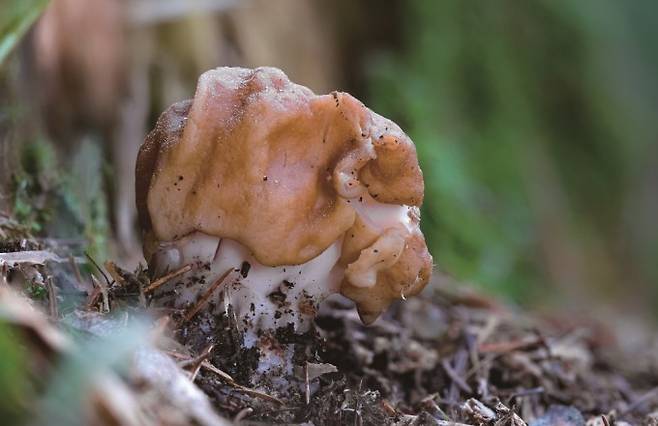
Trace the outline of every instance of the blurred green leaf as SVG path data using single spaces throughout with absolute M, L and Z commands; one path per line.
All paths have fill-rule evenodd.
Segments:
M 17 44 L 40 15 L 48 3 L 48 0 L 0 0 L 0 66 L 12 50 Z
M 132 354 L 144 344 L 148 331 L 146 323 L 139 320 L 133 320 L 126 327 L 114 331 L 103 337 L 84 335 L 79 336 L 77 349 L 63 358 L 61 363 L 51 375 L 44 397 L 39 401 L 37 415 L 39 420 L 38 424 L 45 424 L 57 426 L 72 426 L 84 424 L 84 411 L 88 403 L 89 393 L 98 379 L 109 372 L 125 373 L 129 367 Z M 117 312 L 116 317 L 121 318 L 121 314 Z
M 0 321 L 0 389 L 2 389 L 2 398 L 0 398 L 0 416 L 3 424 L 19 424 L 21 418 L 25 413 L 26 405 L 30 399 L 30 388 L 27 371 L 25 350 L 10 328 L 6 323 Z

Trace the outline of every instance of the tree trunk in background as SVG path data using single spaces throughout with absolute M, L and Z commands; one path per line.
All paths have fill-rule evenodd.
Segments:
M 317 93 L 327 93 L 339 87 L 341 70 L 339 66 L 340 60 L 335 43 L 337 28 L 332 27 L 332 22 L 320 7 L 320 2 L 315 1 L 282 0 L 274 2 L 267 0 L 254 0 L 241 3 L 229 13 L 231 25 L 235 32 L 237 46 L 241 55 L 241 63 L 248 67 L 271 66 L 282 68 L 292 81 L 309 87 Z
M 9 213 L 10 209 L 10 182 L 12 171 L 16 162 L 16 146 L 11 127 L 9 117 L 5 114 L 1 112 L 0 121 L 0 212 Z M 4 91 L 0 90 L 0 96 L 6 99 Z

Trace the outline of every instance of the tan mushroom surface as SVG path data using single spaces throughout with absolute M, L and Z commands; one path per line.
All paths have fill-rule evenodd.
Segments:
M 164 112 L 140 149 L 136 172 L 137 206 L 145 238 L 144 253 L 152 268 L 162 274 L 194 261 L 210 271 L 201 284 L 194 286 L 184 285 L 173 302 L 177 306 L 193 304 L 214 278 L 234 268 L 224 287 L 230 288 L 231 303 L 242 305 L 240 312 L 258 311 L 273 292 L 290 293 L 288 322 L 301 312 L 312 316 L 322 298 L 338 291 L 355 301 L 363 322 L 372 322 L 394 300 L 417 294 L 428 282 L 433 262 L 419 228 L 419 208 L 423 199 L 423 180 L 413 143 L 396 124 L 374 113 L 349 94 L 337 92 L 316 96 L 311 90 L 291 82 L 283 72 L 274 68 L 217 68 L 201 75 L 193 100 L 176 103 Z M 247 273 L 239 269 L 246 262 L 249 266 Z

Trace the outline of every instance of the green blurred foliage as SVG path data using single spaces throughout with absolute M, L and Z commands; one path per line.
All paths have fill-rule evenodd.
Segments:
M 657 131 L 651 115 L 656 112 L 657 31 L 650 16 L 656 17 L 658 4 L 647 1 L 620 3 L 609 0 L 574 2 L 565 0 L 501 1 L 450 0 L 438 1 L 415 0 L 402 3 L 403 48 L 398 52 L 384 52 L 372 59 L 370 70 L 370 102 L 375 109 L 399 122 L 416 143 L 427 185 L 422 224 L 438 268 L 463 280 L 470 280 L 521 302 L 548 295 L 546 283 L 565 290 L 580 287 L 604 293 L 619 285 L 620 279 L 645 291 L 656 278 L 658 236 L 655 225 L 655 193 L 651 192 Z
M 25 413 L 26 405 L 31 398 L 33 391 L 29 384 L 25 352 L 24 348 L 14 334 L 11 328 L 5 322 L 0 322 L 0 389 L 2 389 L 2 398 L 0 398 L 0 417 L 2 420 L 2 424 L 12 425 L 21 424 Z
M 105 179 L 107 165 L 99 142 L 93 138 L 88 138 L 82 142 L 80 146 L 75 152 L 72 159 L 71 172 L 64 177 L 64 189 L 62 196 L 68 210 L 74 214 L 77 222 L 82 228 L 82 233 L 88 244 L 88 253 L 96 259 L 102 260 L 107 259 L 109 254 L 108 241 L 110 233 L 109 212 Z
M 0 64 L 2 64 L 8 55 L 39 16 L 48 3 L 48 0 L 0 0 Z
M 42 232 L 45 226 L 52 218 L 52 209 L 48 208 L 47 196 L 57 184 L 57 178 L 54 173 L 56 161 L 56 156 L 52 145 L 42 140 L 30 143 L 25 143 L 22 147 L 20 154 L 20 167 L 17 167 L 12 177 L 12 185 L 11 192 L 13 199 L 13 214 L 18 222 L 26 226 L 31 232 L 36 233 Z
M 43 396 L 36 403 L 35 415 L 37 419 L 37 424 L 45 424 L 57 426 L 73 426 L 86 424 L 84 411 L 90 401 L 91 393 L 105 375 L 111 372 L 126 375 L 132 355 L 144 345 L 144 336 L 148 336 L 148 327 L 142 319 L 132 319 L 122 328 L 110 323 L 118 318 L 129 318 L 122 313 L 116 312 L 112 319 L 106 318 L 108 335 L 101 337 L 91 335 L 71 329 L 78 345 L 74 351 L 65 355 L 50 376 Z
M 36 236 L 59 238 L 78 238 L 82 236 L 87 242 L 86 250 L 96 259 L 106 259 L 108 254 L 109 217 L 103 176 L 104 163 L 103 154 L 98 142 L 91 138 L 85 139 L 68 161 L 58 159 L 51 142 L 43 138 L 33 141 L 26 141 L 20 145 L 19 165 L 13 173 L 10 191 L 12 198 L 12 212 L 17 221 Z M 66 169 L 61 167 L 62 162 L 71 165 Z
M 109 372 L 127 376 L 132 354 L 144 346 L 144 338 L 148 333 L 147 323 L 141 318 L 132 318 L 126 323 L 126 313 L 117 312 L 104 318 L 107 336 L 99 337 L 70 327 L 68 335 L 75 340 L 74 350 L 59 354 L 50 360 L 44 357 L 40 347 L 31 343 L 15 324 L 0 321 L 0 387 L 2 394 L 0 401 L 0 424 L 7 425 L 30 424 L 61 426 L 85 425 L 85 410 L 88 406 L 91 392 Z

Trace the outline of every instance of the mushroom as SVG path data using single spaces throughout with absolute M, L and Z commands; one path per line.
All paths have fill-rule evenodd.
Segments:
M 174 104 L 164 112 L 140 149 L 136 171 L 136 198 L 144 240 L 144 255 L 156 277 L 191 265 L 192 270 L 162 286 L 153 293 L 158 303 L 196 313 L 198 309 L 221 313 L 230 305 L 240 325 L 247 330 L 245 345 L 256 345 L 259 330 L 272 330 L 292 323 L 295 330 L 307 330 L 323 298 L 338 292 L 354 301 L 363 323 L 370 324 L 395 300 L 418 294 L 430 279 L 432 261 L 419 226 L 424 187 L 414 144 L 395 123 L 376 114 L 346 92 L 317 95 L 305 87 L 292 83 L 282 71 L 268 67 L 253 69 L 223 67 L 206 72 L 199 79 L 194 99 Z

